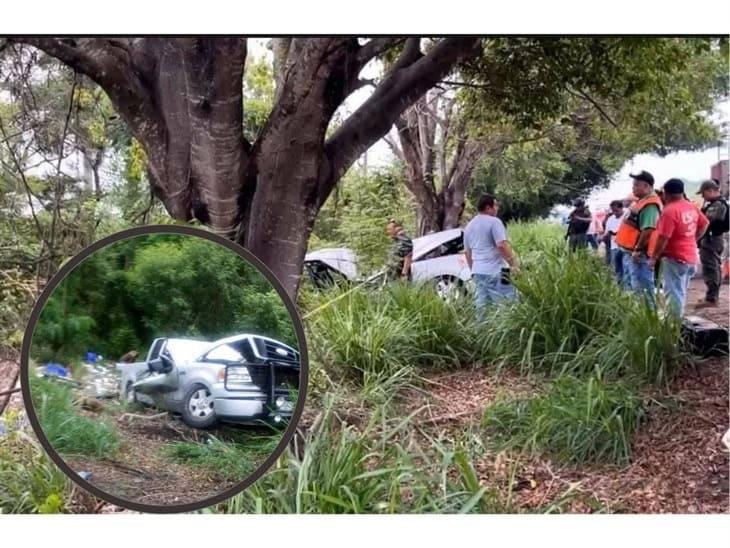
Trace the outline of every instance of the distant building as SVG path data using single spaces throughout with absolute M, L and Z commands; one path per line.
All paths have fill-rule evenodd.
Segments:
M 715 179 L 720 182 L 722 195 L 727 198 L 730 190 L 730 184 L 729 163 L 727 159 L 718 162 L 711 166 L 711 178 Z

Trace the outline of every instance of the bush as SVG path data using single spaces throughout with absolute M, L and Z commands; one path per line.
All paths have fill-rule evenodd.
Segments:
M 444 446 L 437 441 L 431 444 L 429 451 L 422 451 L 416 441 L 405 435 L 412 417 L 391 421 L 376 412 L 362 432 L 338 420 L 334 411 L 336 402 L 328 398 L 320 419 L 301 442 L 304 454 L 291 449 L 257 482 L 218 509 L 228 513 L 322 513 L 486 512 L 492 513 L 506 510 L 491 488 L 480 485 L 466 448 Z
M 558 256 L 545 253 L 540 260 L 515 277 L 515 285 L 520 294 L 519 299 L 493 309 L 483 330 L 485 347 L 492 358 L 502 363 L 519 365 L 523 371 L 531 372 L 535 370 L 552 373 L 559 369 L 592 338 L 621 330 L 622 313 L 632 305 L 632 298 L 616 285 L 610 273 L 597 257 L 581 253 Z
M 681 322 L 675 315 L 658 312 L 645 305 L 643 301 L 633 301 L 623 312 L 623 322 L 619 329 L 614 332 L 598 336 L 588 341 L 565 366 L 566 371 L 581 373 L 596 367 L 600 369 L 604 376 L 624 377 L 639 383 L 665 384 L 673 378 L 681 364 L 691 358 L 680 350 L 680 338 Z
M 274 449 L 280 440 L 280 435 L 272 436 L 249 436 L 240 443 L 224 441 L 210 434 L 204 443 L 182 442 L 176 442 L 169 444 L 164 448 L 166 455 L 176 462 L 204 468 L 219 477 L 238 482 L 243 480 L 253 472 Z
M 564 376 L 555 380 L 546 393 L 530 398 L 498 402 L 488 407 L 484 413 L 483 424 L 493 443 L 500 448 L 522 449 L 532 453 L 545 453 L 562 461 L 580 464 L 591 462 L 609 462 L 624 463 L 630 459 L 630 437 L 645 418 L 646 412 L 644 401 L 632 388 L 621 382 L 611 382 L 604 380 L 598 373 L 585 380 Z
M 112 457 L 119 446 L 119 438 L 113 425 L 106 421 L 97 420 L 81 415 L 73 402 L 73 394 L 71 388 L 54 380 L 32 378 L 31 383 L 31 391 L 35 410 L 44 433 L 51 445 L 60 454 L 99 458 Z
M 308 299 L 314 313 L 308 318 L 308 330 L 313 361 L 321 363 L 327 371 L 342 379 L 352 381 L 378 401 L 382 401 L 413 380 L 419 367 L 449 368 L 473 363 L 478 357 L 478 343 L 471 303 L 448 303 L 439 298 L 432 288 L 393 283 L 380 291 L 357 289 L 348 293 L 328 293 L 326 298 L 334 300 L 329 306 L 317 309 L 319 304 Z
M 37 441 L 23 430 L 15 430 L 0 437 L 0 513 L 57 513 L 65 510 L 65 502 L 70 494 L 71 485 L 64 474 L 55 466 Z M 12 412 L 7 412 L 3 418 L 6 425 L 12 422 Z

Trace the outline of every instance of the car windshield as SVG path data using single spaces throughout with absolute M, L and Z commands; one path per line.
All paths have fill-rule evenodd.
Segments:
M 165 348 L 166 352 L 172 357 L 173 361 L 177 364 L 185 363 L 194 359 L 210 348 L 211 343 L 206 341 L 179 339 L 169 339 Z

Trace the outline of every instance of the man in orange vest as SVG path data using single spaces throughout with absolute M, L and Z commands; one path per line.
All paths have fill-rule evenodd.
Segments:
M 629 275 L 629 286 L 636 293 L 644 296 L 650 306 L 655 307 L 655 290 L 654 273 L 649 264 L 649 245 L 662 208 L 662 202 L 654 190 L 654 177 L 648 172 L 643 170 L 637 174 L 629 174 L 633 179 L 633 194 L 639 199 L 630 206 L 629 212 L 620 225 L 616 237 L 616 244 L 622 249 L 624 261 L 624 269 Z

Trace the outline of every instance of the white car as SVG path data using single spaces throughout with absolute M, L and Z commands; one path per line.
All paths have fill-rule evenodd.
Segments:
M 445 298 L 464 288 L 466 282 L 471 279 L 471 272 L 467 264 L 463 246 L 463 229 L 457 228 L 430 234 L 413 239 L 413 262 L 411 268 L 411 281 L 419 283 L 432 283 L 439 294 Z M 323 287 L 339 279 L 350 281 L 358 281 L 357 260 L 354 253 L 349 248 L 327 248 L 308 253 L 305 257 L 305 267 L 315 285 Z

